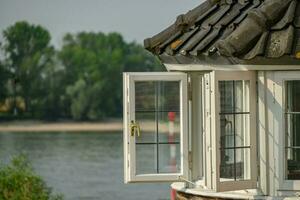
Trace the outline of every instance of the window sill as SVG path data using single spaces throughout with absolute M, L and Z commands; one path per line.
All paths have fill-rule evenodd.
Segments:
M 185 188 L 186 184 L 181 182 L 176 182 L 172 184 L 171 183 L 171 188 L 176 190 L 177 191 L 189 194 L 200 196 L 216 198 L 225 199 L 267 199 L 271 199 L 265 196 L 262 196 L 256 189 L 248 190 L 235 191 L 227 192 L 217 192 L 203 188 L 200 186 L 199 186 L 196 188 Z

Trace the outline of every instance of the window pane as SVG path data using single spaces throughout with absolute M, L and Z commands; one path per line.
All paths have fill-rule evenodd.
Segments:
M 251 178 L 250 175 L 250 148 L 243 148 L 239 149 L 236 149 L 236 179 L 239 180 L 248 180 Z
M 287 81 L 287 112 L 300 112 L 300 105 L 299 101 L 300 97 L 300 81 Z
M 140 174 L 152 174 L 157 173 L 157 146 L 155 145 L 138 145 L 137 143 L 136 148 L 136 171 L 137 175 Z
M 236 138 L 235 145 L 238 147 L 250 146 L 250 114 L 239 114 L 235 115 L 235 140 Z
M 155 111 L 156 103 L 155 94 L 155 90 L 156 82 L 154 81 L 149 81 L 145 82 L 141 81 L 139 82 L 135 82 L 135 107 L 136 111 Z
M 221 128 L 220 126 L 221 138 L 221 148 L 225 148 L 232 147 L 236 146 L 234 144 L 235 141 L 234 140 L 235 135 L 234 132 L 234 115 L 221 115 L 220 118 Z
M 235 166 L 234 161 L 235 161 L 234 157 L 235 157 L 234 153 L 234 149 L 226 149 L 221 151 L 221 155 L 220 172 L 220 178 L 227 179 L 235 179 Z
M 137 121 L 140 127 L 140 136 L 137 136 L 136 139 L 136 143 L 151 143 L 156 142 L 156 125 L 155 112 L 137 112 L 136 115 L 136 123 Z
M 135 121 L 139 124 L 141 132 L 139 136 L 135 135 L 136 147 L 136 174 L 149 174 L 172 173 L 176 173 L 180 171 L 180 90 L 180 81 L 139 81 L 135 83 Z
M 250 106 L 249 104 L 250 100 L 249 92 L 250 90 L 250 81 L 241 80 L 241 81 L 219 81 L 220 103 L 220 142 L 221 162 L 220 171 L 220 175 L 221 181 L 246 180 L 250 179 Z
M 159 142 L 170 142 L 168 143 L 179 142 L 180 140 L 180 113 L 178 112 L 162 112 L 158 113 L 158 132 Z
M 159 144 L 159 173 L 176 173 L 180 172 L 180 145 L 178 144 Z
M 286 137 L 287 151 L 287 178 L 291 180 L 299 180 L 300 178 L 300 114 L 287 114 L 287 121 L 286 119 L 287 125 L 287 133 Z
M 167 82 L 159 81 L 161 82 L 157 82 L 157 87 L 158 107 L 158 111 L 179 111 L 180 109 L 180 83 L 177 81 L 171 81 Z
M 300 96 L 300 81 L 287 81 L 286 84 L 286 142 L 286 146 L 287 168 L 287 179 L 292 180 L 300 180 L 300 112 L 300 106 L 299 102 Z
M 235 112 L 249 112 L 249 95 L 250 81 L 236 81 L 234 82 L 235 92 Z
M 249 95 L 250 81 L 220 81 L 219 84 L 220 100 L 221 104 L 220 111 L 222 113 L 234 113 L 245 112 L 249 112 Z
M 220 175 L 221 181 L 243 180 L 249 180 L 250 178 L 250 148 L 240 148 L 236 149 L 226 149 L 221 151 L 221 156 Z
M 234 81 L 220 81 L 219 83 L 219 87 L 221 107 L 221 113 L 230 113 L 234 112 Z
M 287 152 L 288 160 L 287 159 L 288 171 L 287 178 L 290 180 L 299 180 L 300 178 L 300 149 L 296 149 L 290 148 L 286 150 L 288 151 Z
M 250 146 L 250 114 L 232 114 L 230 115 L 220 115 L 220 120 L 221 144 L 221 148 L 236 147 L 241 147 Z

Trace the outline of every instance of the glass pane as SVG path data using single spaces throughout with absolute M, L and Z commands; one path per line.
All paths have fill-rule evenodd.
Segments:
M 287 130 L 286 141 L 288 150 L 287 151 L 287 178 L 290 180 L 299 180 L 300 178 L 300 114 L 288 114 L 287 117 Z
M 234 112 L 234 91 L 233 89 L 234 81 L 220 81 L 219 83 L 220 101 L 221 105 L 220 108 L 221 113 L 230 113 Z
M 291 148 L 287 149 L 287 179 L 292 180 L 299 180 L 300 178 L 300 149 L 296 149 Z
M 240 149 L 237 149 L 235 150 L 236 154 L 236 179 L 239 180 L 248 180 L 251 178 L 250 175 L 251 170 L 250 169 L 250 148 L 244 148 Z
M 180 81 L 139 81 L 135 83 L 135 120 L 140 126 L 141 132 L 141 136 L 135 136 L 136 140 L 136 173 L 141 174 L 176 173 L 180 171 L 180 125 Z
M 135 82 L 135 107 L 136 111 L 155 111 L 155 106 L 156 108 L 155 101 L 156 103 L 155 94 L 155 90 L 156 82 L 154 81 L 141 82 L 143 81 L 139 82 Z
M 160 142 L 170 142 L 168 143 L 179 142 L 180 140 L 180 113 L 176 112 L 161 112 L 159 113 L 158 114 L 158 129 L 159 135 L 158 133 L 159 141 Z
M 249 105 L 250 99 L 249 93 L 250 89 L 250 81 L 239 80 L 241 81 L 219 81 L 220 103 L 220 131 L 221 139 L 220 137 L 221 148 L 220 150 L 221 154 L 220 177 L 222 181 L 245 180 L 250 179 L 250 112 L 249 114 L 250 109 Z
M 250 114 L 239 114 L 235 115 L 235 133 L 236 139 L 235 143 L 236 147 L 250 146 Z
M 220 171 L 220 178 L 225 179 L 231 179 L 231 180 L 235 178 L 235 171 L 234 166 L 235 168 L 234 159 L 234 149 L 225 149 L 227 150 L 222 150 L 221 153 Z
M 136 115 L 136 121 L 139 125 L 141 130 L 139 138 L 137 135 L 136 139 L 136 143 L 151 143 L 156 142 L 156 122 L 155 117 L 156 113 L 154 112 L 137 112 Z
M 287 136 L 286 134 L 287 147 L 295 147 L 299 146 L 300 148 L 300 114 L 288 114 L 286 115 L 287 117 Z
M 178 144 L 159 144 L 159 173 L 176 173 L 180 172 L 180 145 Z
M 286 121 L 286 145 L 287 151 L 286 149 L 287 165 L 287 179 L 292 180 L 300 180 L 300 112 L 300 106 L 299 102 L 300 96 L 300 83 L 299 79 L 294 81 L 287 81 L 286 84 Z
M 250 115 L 248 114 L 233 114 L 229 115 L 220 115 L 220 122 L 221 142 L 221 148 L 230 147 L 239 147 L 250 146 Z
M 251 170 L 250 169 L 250 148 L 240 148 L 238 149 L 226 149 L 221 151 L 221 156 L 220 175 L 221 181 L 244 180 L 249 180 L 251 176 L 250 175 Z
M 158 109 L 160 111 L 179 111 L 180 109 L 180 84 L 178 81 L 174 81 L 166 82 L 160 81 L 162 82 L 157 82 L 157 86 L 158 106 L 159 106 Z
M 144 145 L 140 144 L 139 146 L 137 143 L 136 148 L 136 171 L 137 175 L 140 174 L 152 174 L 157 173 L 157 145 Z
M 299 101 L 300 97 L 300 82 L 299 80 L 297 81 L 287 81 L 287 112 L 300 112 L 300 105 Z
M 232 113 L 249 112 L 249 95 L 250 81 L 244 81 L 240 80 L 242 81 L 219 81 L 220 102 L 220 112 L 223 113 Z
M 235 146 L 234 143 L 234 115 L 220 115 L 220 123 L 221 141 L 221 148 L 233 147 Z

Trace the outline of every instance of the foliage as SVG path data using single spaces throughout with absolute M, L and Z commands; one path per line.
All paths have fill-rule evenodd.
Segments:
M 51 37 L 48 31 L 39 25 L 31 25 L 26 22 L 18 22 L 3 31 L 3 39 L 4 37 L 3 49 L 5 57 L 4 62 L 11 75 L 12 93 L 13 96 L 21 96 L 25 99 L 26 105 L 26 109 L 33 114 L 34 106 L 41 100 L 37 98 L 46 94 L 45 88 L 42 87 L 45 76 L 43 71 L 47 66 L 53 55 L 54 49 L 49 45 Z
M 28 115 L 32 118 L 46 119 L 53 120 L 63 118 L 79 120 L 97 120 L 108 117 L 120 117 L 122 112 L 122 73 L 126 71 L 161 71 L 163 68 L 159 61 L 148 52 L 140 45 L 134 42 L 126 43 L 120 34 L 116 33 L 105 34 L 101 32 L 96 33 L 92 32 L 83 32 L 76 34 L 66 34 L 63 40 L 62 50 L 56 51 L 50 44 L 50 34 L 46 29 L 38 25 L 31 25 L 26 22 L 19 22 L 7 28 L 3 33 L 4 42 L 2 48 L 4 55 L 3 66 L 0 62 L 0 84 L 9 86 L 6 94 L 0 94 L 11 102 L 17 98 L 25 102 L 27 112 L 22 115 Z M 8 76 L 2 78 L 2 70 L 6 69 Z M 11 106 L 18 107 L 16 103 L 12 103 Z
M 141 46 L 134 43 L 126 43 L 120 34 L 116 33 L 111 33 L 107 35 L 100 33 L 89 33 L 83 32 L 76 35 L 66 35 L 64 39 L 64 44 L 62 49 L 59 53 L 59 57 L 65 67 L 66 73 L 67 95 L 69 99 L 71 107 L 71 113 L 72 117 L 79 120 L 84 119 L 94 120 L 110 116 L 119 116 L 122 112 L 122 72 L 127 71 L 147 71 L 160 70 L 161 65 L 146 52 Z
M 9 75 L 8 74 L 7 70 L 5 69 L 3 64 L 0 61 L 0 101 L 3 101 L 7 95 L 8 94 L 7 91 L 6 87 L 5 87 L 8 80 Z
M 21 200 L 19 199 L 26 200 L 63 200 L 62 196 L 58 195 L 53 195 L 50 188 L 47 187 L 45 183 L 40 177 L 35 174 L 26 157 L 22 155 L 18 157 L 13 158 L 9 165 L 0 165 L 0 199 L 5 200 Z

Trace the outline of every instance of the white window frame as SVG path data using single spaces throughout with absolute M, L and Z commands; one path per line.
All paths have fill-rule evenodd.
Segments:
M 187 74 L 184 73 L 158 72 L 137 73 L 123 73 L 123 86 L 124 114 L 123 118 L 124 124 L 123 123 L 124 158 L 124 177 L 125 183 L 140 182 L 166 182 L 177 181 L 181 179 L 181 177 L 187 179 L 188 175 L 188 121 L 187 78 Z M 150 174 L 136 175 L 136 170 L 135 163 L 136 165 L 135 141 L 135 137 L 130 136 L 129 126 L 131 121 L 135 121 L 135 90 L 134 83 L 137 81 L 180 81 L 180 128 L 181 126 L 180 135 L 180 158 L 181 162 L 180 173 L 156 174 Z
M 276 117 L 278 117 L 278 129 L 274 129 L 274 136 L 276 141 L 278 141 L 278 147 L 273 149 L 278 151 L 273 153 L 279 156 L 275 164 L 278 165 L 278 169 L 276 169 L 276 173 L 278 173 L 279 179 L 279 186 L 278 191 L 284 191 L 299 190 L 300 186 L 300 180 L 286 180 L 286 172 L 287 168 L 286 163 L 287 159 L 286 158 L 285 148 L 286 134 L 285 107 L 286 109 L 286 81 L 300 80 L 300 72 L 290 71 L 282 71 L 280 72 L 274 72 L 274 78 L 275 88 L 273 88 L 274 101 L 276 102 L 274 112 L 275 110 Z
M 257 188 L 257 169 L 256 132 L 256 74 L 254 71 L 240 72 L 236 72 L 232 71 L 228 72 L 224 71 L 215 71 L 210 73 L 211 85 L 211 113 L 211 125 L 210 129 L 211 135 L 211 145 L 212 153 L 211 162 L 213 167 L 211 172 L 207 174 L 208 178 L 212 183 L 212 189 L 218 192 L 248 189 L 253 189 Z M 220 179 L 220 146 L 220 105 L 219 86 L 218 81 L 236 81 L 238 80 L 250 80 L 250 98 L 249 102 L 250 106 L 250 153 L 251 157 L 250 170 L 250 180 L 225 181 L 223 183 Z

